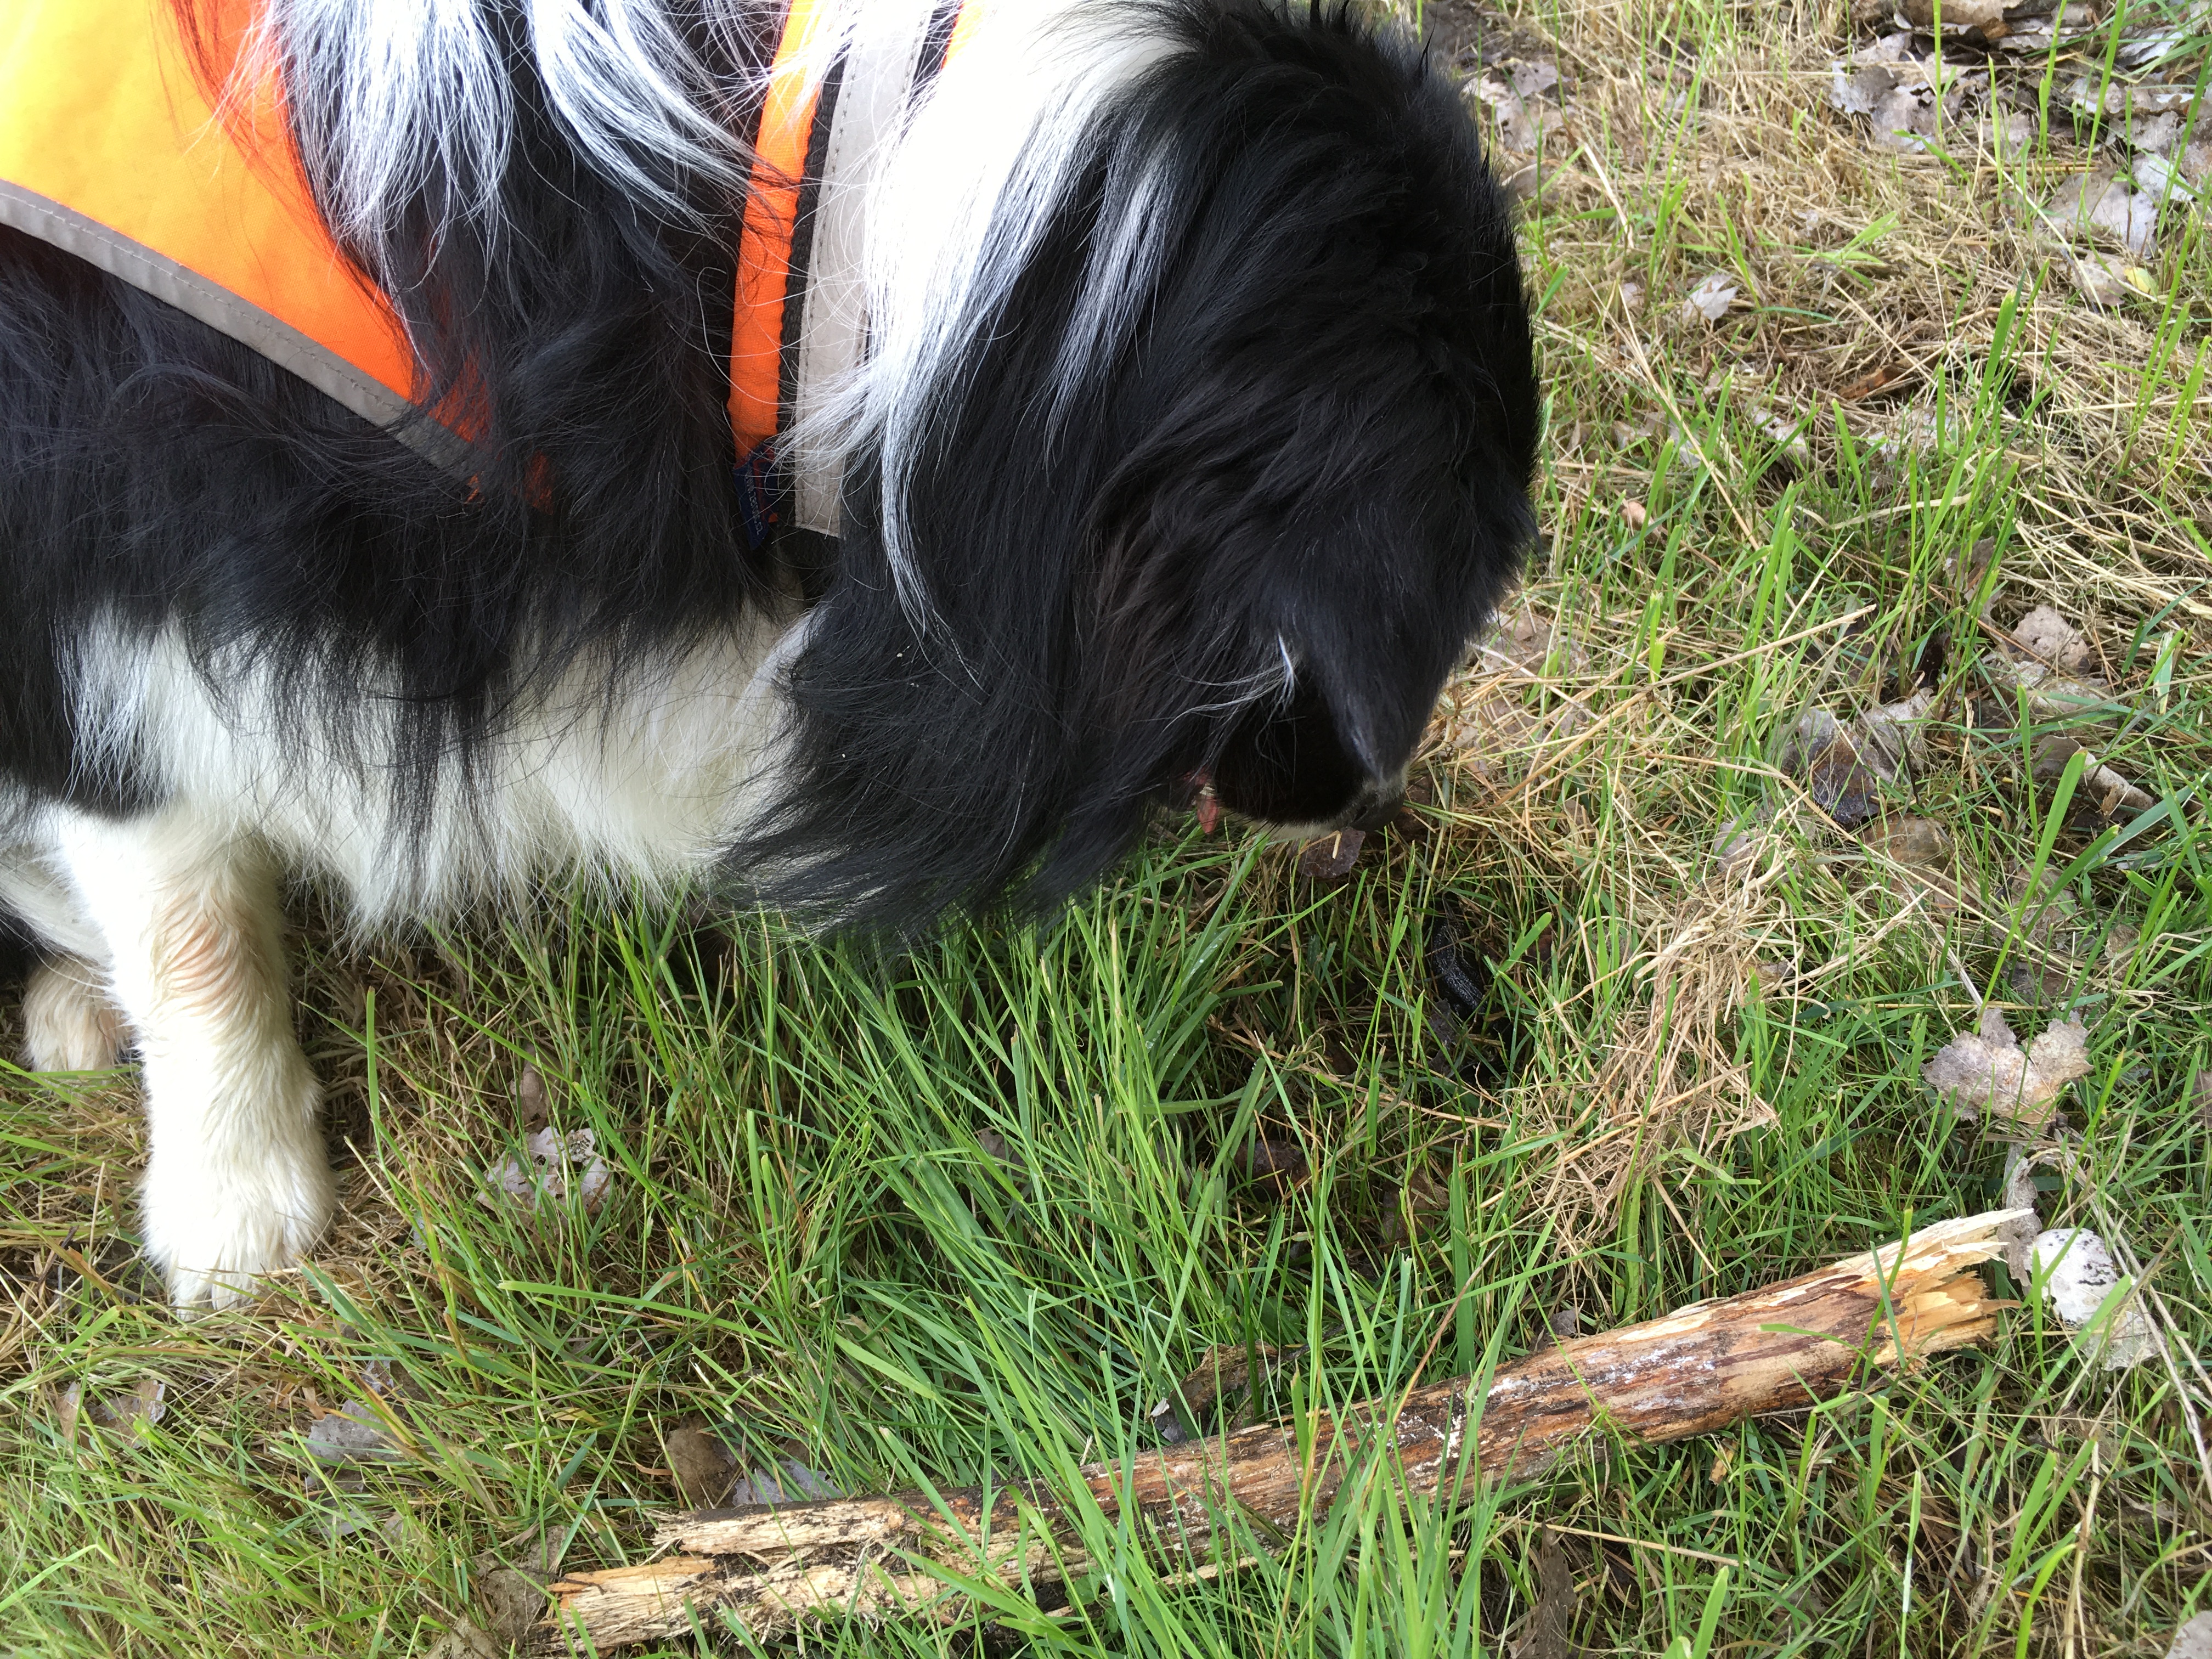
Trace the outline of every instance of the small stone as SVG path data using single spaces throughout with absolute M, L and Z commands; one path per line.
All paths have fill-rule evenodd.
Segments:
M 2028 1249 L 2032 1273 L 2043 1281 L 2045 1297 L 2061 1321 L 2076 1329 L 2090 1325 L 2122 1277 L 2103 1239 L 2084 1229 L 2057 1228 L 2040 1233 Z M 2142 1364 L 2158 1352 L 2157 1340 L 2135 1296 L 2124 1298 L 2094 1335 L 2105 1370 L 2124 1370 Z
M 2212 1613 L 2197 1614 L 2177 1629 L 2165 1659 L 2212 1659 Z

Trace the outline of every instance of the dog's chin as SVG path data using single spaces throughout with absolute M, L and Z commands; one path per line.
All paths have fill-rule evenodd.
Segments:
M 1271 842 L 1299 845 L 1352 830 L 1370 834 L 1392 823 L 1405 802 L 1405 774 L 1402 770 L 1389 781 L 1370 781 L 1334 812 L 1289 817 L 1276 812 L 1247 811 L 1234 798 L 1218 797 L 1220 808 L 1231 817 L 1256 825 Z

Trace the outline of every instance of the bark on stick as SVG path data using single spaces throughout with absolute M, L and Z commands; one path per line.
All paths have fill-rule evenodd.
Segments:
M 1891 1366 L 1992 1337 L 1997 1309 L 1974 1270 L 2030 1212 L 2008 1211 L 1939 1223 L 1882 1249 L 1739 1296 L 1694 1304 L 1661 1318 L 1550 1346 L 1497 1369 L 1474 1414 L 1469 1378 L 1455 1378 L 1311 1419 L 1303 1454 L 1299 1424 L 1271 1422 L 1139 1456 L 1131 1473 L 1113 1463 L 1081 1471 L 1092 1496 L 1109 1516 L 1132 1504 L 1164 1535 L 1206 1539 L 1225 1504 L 1287 1530 L 1307 1498 L 1324 1511 L 1357 1451 L 1389 1448 L 1413 1491 L 1431 1494 L 1458 1480 L 1533 1468 L 1602 1419 L 1632 1437 L 1659 1443 L 1711 1431 L 1754 1415 L 1800 1407 L 1854 1386 L 1871 1366 Z M 683 1513 L 658 1531 L 659 1559 L 641 1565 L 572 1574 L 551 1586 L 556 1620 L 575 1623 L 601 1648 L 657 1639 L 732 1619 L 760 1638 L 781 1634 L 809 1620 L 959 1616 L 963 1606 L 921 1563 L 1045 1584 L 1082 1565 L 1075 1527 L 1047 1490 L 1034 1485 L 1018 1491 L 908 1492 Z

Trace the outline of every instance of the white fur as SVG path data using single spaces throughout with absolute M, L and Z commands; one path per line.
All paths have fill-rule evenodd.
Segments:
M 699 872 L 763 804 L 775 763 L 776 666 L 804 633 L 762 618 L 626 680 L 613 698 L 587 666 L 514 714 L 473 775 L 442 779 L 426 835 L 414 836 L 381 783 L 393 768 L 389 723 L 366 702 L 348 726 L 302 748 L 271 685 L 252 671 L 203 676 L 173 633 L 147 638 L 106 628 L 80 642 L 78 699 L 106 744 L 136 750 L 168 793 L 161 811 L 119 823 L 54 806 L 16 816 L 27 829 L 0 857 L 0 900 L 76 957 L 44 970 L 26 1006 L 29 1060 L 40 1070 L 74 1070 L 112 1063 L 119 1034 L 104 1009 L 112 1000 L 137 1037 L 152 1141 L 143 1197 L 143 1240 L 179 1305 L 235 1301 L 260 1277 L 298 1261 L 328 1222 L 332 1198 L 318 1121 L 319 1091 L 295 1040 L 281 943 L 280 873 L 304 870 L 333 885 L 364 927 L 441 913 L 584 870 L 670 889 Z
M 925 443 L 921 391 L 958 377 L 970 342 L 988 328 L 1068 183 L 1068 171 L 1099 112 L 1165 55 L 1168 43 L 1143 12 L 1108 0 L 993 0 L 961 54 L 940 73 L 872 183 L 866 272 L 871 361 L 846 388 L 824 391 L 819 413 L 786 439 L 790 453 L 836 456 L 869 437 L 883 443 L 885 544 L 902 603 L 919 622 L 930 614 L 902 507 L 903 487 Z M 272 0 L 261 48 L 283 58 L 288 85 L 327 89 L 315 100 L 337 112 L 324 153 L 308 155 L 337 227 L 370 246 L 427 178 L 451 180 L 453 211 L 486 216 L 511 148 L 514 109 L 483 0 Z M 732 109 L 757 106 L 763 88 L 720 83 L 667 20 L 665 0 L 520 0 L 533 57 L 562 123 L 586 162 L 637 200 L 673 216 L 687 210 L 667 191 L 671 166 L 733 183 L 751 166 L 750 135 L 732 128 Z M 1081 309 L 1068 333 L 1061 380 L 1070 385 L 1133 328 L 1163 246 L 1152 224 L 1174 168 L 1165 155 L 1126 185 L 1101 233 Z M 910 0 L 845 0 L 829 8 L 801 72 L 818 79 L 848 46 L 897 30 Z M 705 25 L 728 40 L 776 27 L 778 0 L 706 0 Z M 311 145 L 322 130 L 312 118 L 300 124 Z
M 1067 186 L 1069 172 L 1100 112 L 1167 53 L 1165 39 L 1108 0 L 1036 0 L 1018 6 L 1000 1 L 958 58 L 947 65 L 875 182 L 866 256 L 872 356 L 850 389 L 842 413 L 853 439 L 874 437 L 882 443 L 884 547 L 902 602 L 918 622 L 931 614 L 902 507 L 905 486 L 927 439 L 921 388 L 957 382 L 972 341 L 986 333 Z M 1139 232 L 1152 196 L 1141 188 L 1108 233 L 1086 294 L 1087 311 L 1071 325 L 1069 353 L 1100 351 L 1132 323 L 1155 248 Z
M 338 229 L 368 239 L 393 222 L 402 204 L 427 179 L 443 175 L 456 185 L 453 211 L 484 216 L 511 149 L 514 110 L 488 0 L 271 0 L 249 69 L 276 55 L 289 86 L 324 89 L 321 100 L 338 112 L 327 154 L 310 154 Z M 757 106 L 760 89 L 718 76 L 671 21 L 665 0 L 509 0 L 524 21 L 529 49 L 557 115 L 586 164 L 645 204 L 677 216 L 689 210 L 668 189 L 672 167 L 731 183 L 741 182 L 753 161 L 750 134 L 738 130 L 732 112 Z M 708 0 L 700 8 L 705 29 L 735 59 L 734 44 L 781 26 L 781 0 Z M 834 8 L 805 70 L 818 79 L 871 3 L 866 0 Z
M 765 804 L 777 717 L 772 673 L 763 673 L 783 628 L 757 616 L 679 657 L 630 671 L 611 695 L 596 660 L 581 662 L 550 692 L 516 706 L 465 776 L 458 762 L 442 769 L 426 825 L 404 816 L 386 785 L 399 769 L 391 706 L 365 698 L 340 729 L 307 729 L 264 673 L 227 659 L 204 674 L 174 631 L 148 637 L 102 628 L 80 644 L 77 703 L 89 749 L 137 756 L 170 803 L 193 823 L 264 841 L 292 867 L 335 884 L 364 927 L 446 914 L 576 871 L 612 872 L 655 889 L 681 885 Z
M 27 983 L 22 1003 L 24 1030 L 23 1059 L 31 1070 L 67 1073 L 101 1070 L 115 1066 L 124 1039 L 120 1018 L 103 993 L 103 975 L 81 957 L 64 957 L 40 963 Z
M 63 810 L 50 813 L 53 850 L 108 945 L 107 988 L 137 1034 L 151 1145 L 142 1206 L 143 1243 L 180 1305 L 210 1298 L 219 1306 L 247 1293 L 255 1278 L 297 1261 L 328 1224 L 333 1195 L 319 1125 L 319 1091 L 295 1038 L 283 951 L 276 863 L 264 844 L 232 834 L 184 806 L 120 823 Z

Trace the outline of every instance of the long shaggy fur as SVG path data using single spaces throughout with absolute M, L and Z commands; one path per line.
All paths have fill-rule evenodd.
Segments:
M 1153 809 L 1209 787 L 1227 806 L 1283 826 L 1346 823 L 1391 800 L 1441 683 L 1515 569 L 1539 421 L 1510 222 L 1455 92 L 1409 42 L 1376 38 L 1340 8 L 1251 0 L 1046 0 L 992 8 L 972 46 L 925 88 L 865 183 L 869 359 L 783 453 L 842 464 L 842 537 L 745 533 L 726 412 L 733 263 L 759 108 L 783 9 L 773 0 L 270 0 L 245 61 L 277 66 L 315 197 L 343 249 L 405 319 L 434 407 L 471 434 L 465 483 L 222 335 L 44 245 L 0 229 L 0 900 L 5 926 L 102 973 L 147 1059 L 155 1133 L 148 1241 L 185 1297 L 233 1285 L 296 1255 L 329 1199 L 301 1128 L 313 1094 L 289 1038 L 267 909 L 280 868 L 329 878 L 372 923 L 435 912 L 578 866 L 669 884 L 702 878 L 846 923 L 911 933 L 957 909 L 1046 908 L 1121 857 Z M 910 27 L 930 0 L 854 0 L 836 9 L 816 73 L 866 30 Z M 204 1185 L 279 1219 L 158 1214 Z M 207 951 L 245 965 L 196 1000 L 173 964 Z M 178 0 L 213 66 L 222 19 Z

